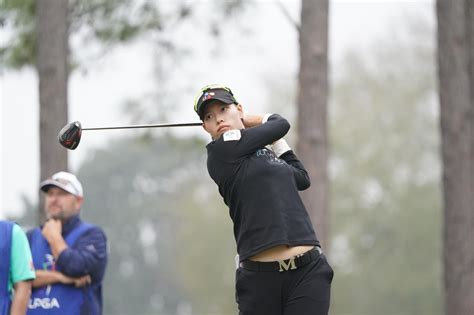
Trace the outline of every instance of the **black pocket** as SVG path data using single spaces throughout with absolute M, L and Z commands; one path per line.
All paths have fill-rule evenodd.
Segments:
M 329 284 L 330 282 L 331 284 L 334 276 L 334 271 L 333 269 L 327 260 L 327 259 L 323 254 L 322 257 L 325 264 L 324 265 L 324 269 L 327 270 L 327 275 Z
M 238 268 L 236 271 L 235 297 L 236 302 L 240 311 L 248 311 L 254 309 L 255 305 L 255 299 L 256 295 L 255 288 L 255 283 L 253 278 L 254 272 L 242 268 Z

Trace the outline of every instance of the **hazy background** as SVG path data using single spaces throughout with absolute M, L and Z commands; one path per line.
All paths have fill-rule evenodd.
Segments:
M 330 177 L 331 245 L 326 248 L 335 271 L 331 315 L 442 314 L 441 287 L 441 219 L 439 161 L 438 116 L 435 77 L 435 30 L 434 1 L 330 1 Z M 110 260 L 104 289 L 106 314 L 235 314 L 233 261 L 235 246 L 227 210 L 205 168 L 205 145 L 209 137 L 199 128 L 178 130 L 106 131 L 84 132 L 80 147 L 69 153 L 72 167 L 85 186 L 84 217 L 104 227 L 111 245 Z M 220 21 L 220 36 L 210 36 L 204 22 L 216 18 L 211 1 L 199 1 L 199 12 L 194 19 L 162 36 L 179 46 L 180 50 L 171 54 L 160 49 L 155 38 L 148 36 L 114 49 L 105 55 L 90 47 L 84 48 L 71 39 L 71 48 L 84 65 L 70 77 L 70 120 L 80 120 L 84 127 L 135 123 L 198 121 L 192 106 L 196 91 L 207 83 L 226 83 L 249 112 L 279 112 L 295 123 L 295 91 L 298 62 L 298 33 L 274 1 L 251 1 L 251 7 Z M 26 69 L 19 72 L 1 70 L 1 160 L 0 215 L 15 219 L 26 227 L 33 225 L 38 186 L 38 98 L 36 73 Z M 299 21 L 299 1 L 281 1 L 292 19 Z M 173 9 L 173 2 L 163 2 L 164 9 Z M 295 130 L 290 132 L 290 145 L 295 143 Z M 8 30 L 2 30 L 2 41 L 8 37 Z
M 197 119 L 192 108 L 195 93 L 203 85 L 213 82 L 223 82 L 231 86 L 248 111 L 272 110 L 267 97 L 270 92 L 267 82 L 281 78 L 290 85 L 294 84 L 298 64 L 297 33 L 274 1 L 254 1 L 258 10 L 246 12 L 244 16 L 226 23 L 226 35 L 217 42 L 203 31 L 200 37 L 186 37 L 186 46 L 194 51 L 192 57 L 180 61 L 181 65 L 175 69 L 171 67 L 172 84 L 176 85 L 174 97 L 179 100 L 178 114 L 169 118 L 173 121 L 193 121 Z M 127 119 L 121 108 L 123 103 L 130 98 L 144 98 L 152 93 L 156 85 L 154 57 L 159 54 L 147 38 L 127 45 L 118 47 L 105 56 L 98 56 L 88 51 L 76 51 L 87 66 L 86 72 L 74 72 L 70 79 L 69 105 L 71 121 L 80 120 L 84 127 L 127 124 Z M 0 216 L 4 213 L 22 214 L 21 194 L 35 201 L 39 180 L 38 145 L 38 81 L 35 72 L 29 68 L 20 71 L 2 70 L 0 78 L 1 119 L 0 136 L 1 157 Z M 349 0 L 345 1 L 330 1 L 330 53 L 332 77 L 344 55 L 350 52 L 370 53 L 371 47 L 384 38 L 390 38 L 402 21 L 422 19 L 434 24 L 434 3 L 430 0 L 366 1 Z M 77 168 L 91 149 L 102 146 L 109 137 L 116 138 L 125 133 L 121 131 L 85 132 L 80 149 L 69 153 L 73 169 Z M 295 21 L 299 20 L 300 1 L 281 1 Z M 7 38 L 8 32 L 2 29 L 0 41 Z M 208 1 L 201 1 L 205 10 L 210 9 Z M 198 128 L 196 134 L 204 134 Z M 125 131 L 129 134 L 137 131 Z

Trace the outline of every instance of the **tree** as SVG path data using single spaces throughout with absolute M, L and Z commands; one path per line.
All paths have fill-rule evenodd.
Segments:
M 297 151 L 311 178 L 312 186 L 302 194 L 304 202 L 309 212 L 318 237 L 324 247 L 329 248 L 328 188 L 327 164 L 328 156 L 327 106 L 328 88 L 328 0 L 303 0 L 301 11 L 301 25 L 299 35 L 300 55 L 298 99 L 298 134 Z
M 438 0 L 436 5 L 438 24 L 438 64 L 441 136 L 442 141 L 441 148 L 443 167 L 444 232 L 443 237 L 444 247 L 443 254 L 444 270 L 445 314 L 461 315 L 474 313 L 474 235 L 473 231 L 474 223 L 474 4 L 468 0 L 449 1 L 445 0 Z
M 37 0 L 36 4 L 37 22 L 37 60 L 36 65 L 39 81 L 40 119 L 40 178 L 44 179 L 61 170 L 68 170 L 67 150 L 58 145 L 57 140 L 58 131 L 68 120 L 67 89 L 68 81 L 68 1 L 46 0 Z M 39 217 L 41 222 L 44 218 L 43 203 L 40 195 Z
M 160 35 L 174 28 L 189 16 L 193 10 L 193 5 L 182 3 L 172 5 L 171 13 L 163 18 L 156 1 L 150 0 L 143 1 L 123 0 L 74 0 L 64 1 L 42 0 L 13 0 L 0 2 L 0 23 L 11 32 L 10 38 L 0 49 L 0 65 L 15 69 L 35 65 L 39 75 L 40 101 L 40 178 L 44 179 L 56 171 L 68 169 L 67 151 L 59 146 L 56 139 L 58 131 L 68 122 L 67 115 L 68 111 L 67 92 L 69 72 L 80 66 L 80 55 L 73 46 L 71 56 L 68 44 L 70 37 L 78 38 L 79 45 L 87 46 L 91 43 L 99 43 L 100 51 L 96 55 L 101 55 L 117 43 L 127 42 L 152 31 Z M 240 0 L 223 3 L 216 2 L 221 15 L 229 15 L 243 6 Z M 164 40 L 156 40 L 157 45 L 165 51 L 171 54 L 175 52 L 174 48 L 177 44 L 164 38 Z M 40 222 L 43 215 L 43 206 L 39 205 Z M 211 25 L 214 30 L 217 25 Z
M 392 314 L 416 315 L 421 314 L 442 315 L 441 254 L 441 227 L 442 215 L 441 204 L 438 120 L 436 85 L 434 20 L 428 7 L 425 18 L 397 18 L 391 25 L 390 37 L 375 38 L 366 51 L 356 46 L 334 65 L 330 104 L 331 182 L 331 262 L 336 272 L 333 284 L 332 313 L 373 315 Z
M 149 31 L 154 30 L 160 31 L 162 27 L 162 21 L 157 7 L 153 1 L 142 1 L 137 4 L 131 0 L 67 0 L 60 3 L 67 7 L 68 25 L 68 37 L 74 37 L 77 46 L 82 47 L 97 42 L 102 49 L 96 54 L 101 55 L 116 44 L 129 41 Z M 41 4 L 33 0 L 10 0 L 0 2 L 0 22 L 6 29 L 10 31 L 11 35 L 4 45 L 0 47 L 0 65 L 14 69 L 36 65 L 38 48 L 37 15 L 38 5 L 46 5 L 47 1 Z M 73 46 L 71 50 L 70 62 L 68 66 L 70 70 L 80 66 L 79 59 L 80 55 Z M 185 5 L 179 5 L 176 13 L 177 19 L 187 16 L 188 12 Z
M 127 19 L 123 9 L 131 6 L 128 0 L 114 1 L 106 0 L 72 1 L 41 0 L 35 1 L 13 1 L 3 2 L 0 6 L 0 15 L 2 23 L 10 26 L 13 33 L 12 40 L 0 49 L 1 60 L 3 65 L 13 68 L 35 65 L 38 74 L 39 84 L 40 122 L 39 126 L 40 142 L 40 178 L 44 179 L 58 170 L 68 170 L 68 160 L 67 151 L 57 144 L 57 135 L 61 127 L 68 123 L 68 81 L 71 64 L 69 56 L 69 37 L 71 30 L 75 32 L 86 29 L 85 33 L 106 43 L 113 43 L 125 41 L 135 37 L 143 31 L 159 27 L 159 20 L 156 13 L 156 8 L 151 4 L 145 1 L 140 11 L 139 24 L 135 23 L 131 17 Z M 40 204 L 38 210 L 40 222 L 44 219 L 43 206 L 43 200 L 40 195 Z

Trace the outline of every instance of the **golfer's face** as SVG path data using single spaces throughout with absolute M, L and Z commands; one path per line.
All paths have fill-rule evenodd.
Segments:
M 45 201 L 45 207 L 47 218 L 52 218 L 61 220 L 66 219 L 78 213 L 82 204 L 82 198 L 71 194 L 59 188 L 55 187 L 52 187 L 47 190 Z
M 237 129 L 243 129 L 244 127 L 242 120 L 243 116 L 243 112 L 241 104 L 226 104 L 220 101 L 215 100 L 206 106 L 203 118 L 203 125 L 204 129 L 211 135 L 213 139 L 218 139 L 221 135 L 227 131 Z

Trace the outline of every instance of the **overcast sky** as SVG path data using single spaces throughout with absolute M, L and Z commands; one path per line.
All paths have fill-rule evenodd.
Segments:
M 201 48 L 211 46 L 212 38 L 201 36 L 186 39 L 193 49 L 193 59 L 182 62 L 179 73 L 173 76 L 177 88 L 181 88 L 179 100 L 182 105 L 177 110 L 178 115 L 171 118 L 172 122 L 196 121 L 197 117 L 192 110 L 192 104 L 195 93 L 202 86 L 209 83 L 224 83 L 230 86 L 243 104 L 251 104 L 254 111 L 261 110 L 256 104 L 265 103 L 265 94 L 260 92 L 265 86 L 265 80 L 269 74 L 290 75 L 296 73 L 298 60 L 297 33 L 273 1 L 260 0 L 256 8 L 238 21 L 245 24 L 235 28 L 226 24 L 229 34 L 225 36 L 217 57 L 210 58 L 210 50 Z M 18 72 L 7 71 L 0 74 L 0 173 L 0 218 L 6 214 L 19 215 L 22 209 L 21 194 L 36 202 L 39 179 L 38 84 L 35 72 L 26 69 Z M 121 115 L 120 106 L 125 99 L 140 98 L 145 94 L 152 92 L 154 86 L 152 48 L 149 44 L 139 42 L 120 47 L 99 60 L 93 62 L 86 75 L 75 72 L 70 79 L 69 90 L 70 121 L 79 120 L 85 126 L 120 125 L 128 121 Z M 365 49 L 377 38 L 390 35 L 390 28 L 404 16 L 431 16 L 434 11 L 432 0 L 392 1 L 332 1 L 330 8 L 330 58 L 333 63 L 349 49 Z M 90 150 L 102 144 L 110 137 L 118 137 L 123 131 L 97 131 L 84 134 L 79 147 L 69 155 L 73 172 L 78 167 Z M 299 1 L 282 1 L 292 18 L 299 20 Z M 247 37 L 238 36 L 242 29 L 253 31 Z M 204 10 L 209 2 L 202 0 Z

